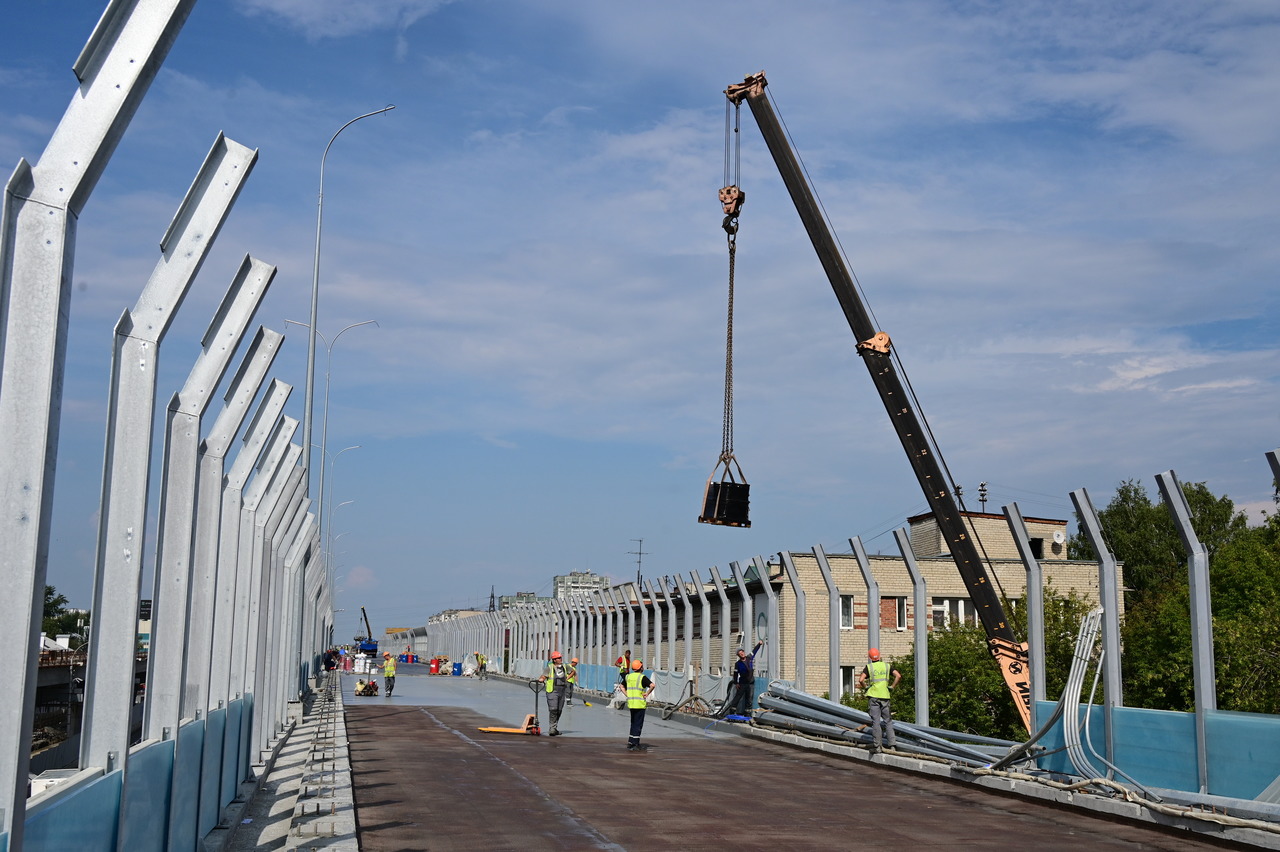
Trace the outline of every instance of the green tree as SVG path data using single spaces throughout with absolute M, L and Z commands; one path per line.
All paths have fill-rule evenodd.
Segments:
M 44 598 L 42 630 L 46 635 L 53 637 L 64 634 L 84 634 L 84 625 L 88 622 L 87 614 L 76 610 L 68 610 L 67 605 L 68 601 L 66 597 L 58 592 L 54 586 L 46 585 Z
M 1196 534 L 1208 551 L 1217 705 L 1222 709 L 1275 713 L 1280 706 L 1280 584 L 1280 523 L 1273 515 L 1260 527 L 1251 528 L 1229 498 L 1214 496 L 1202 483 L 1184 486 Z M 1128 596 L 1122 633 L 1125 703 L 1131 706 L 1180 711 L 1193 710 L 1195 701 L 1187 559 L 1165 507 L 1151 504 L 1141 486 L 1132 481 L 1123 484 L 1107 509 L 1099 513 L 1111 549 L 1125 564 L 1124 577 L 1135 592 Z
M 985 631 L 977 626 L 955 625 L 948 629 L 932 631 L 929 636 L 929 660 L 930 724 L 934 727 L 1014 740 L 1024 740 L 1027 735 L 1013 699 L 989 651 Z M 1080 624 L 1093 605 L 1073 591 L 1063 594 L 1048 584 L 1044 594 L 1044 621 L 1047 697 L 1053 701 L 1062 693 L 1071 666 Z M 895 717 L 912 722 L 915 716 L 915 654 L 893 662 L 903 675 L 903 681 L 895 693 L 893 702 Z M 1026 612 L 1025 596 L 1016 609 Z M 866 700 L 860 696 L 860 706 L 865 710 Z
M 1160 503 L 1153 503 L 1141 481 L 1132 479 L 1121 482 L 1108 506 L 1098 512 L 1101 528 L 1109 548 L 1117 560 L 1123 564 L 1123 579 L 1127 588 L 1126 609 L 1152 596 L 1159 597 L 1169 590 L 1171 584 L 1186 583 L 1187 555 L 1167 508 Z M 1219 550 L 1249 530 L 1245 513 L 1236 511 L 1230 498 L 1214 496 L 1202 482 L 1183 484 L 1182 488 L 1190 510 L 1193 525 L 1212 562 Z M 1082 532 L 1071 537 L 1068 548 L 1068 558 L 1092 560 L 1097 558 L 1089 541 Z

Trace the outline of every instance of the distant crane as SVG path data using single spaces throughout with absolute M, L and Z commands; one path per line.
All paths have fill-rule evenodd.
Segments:
M 357 634 L 354 638 L 357 643 L 357 650 L 361 653 L 376 657 L 378 650 L 378 643 L 373 637 L 373 632 L 368 619 L 365 607 L 360 607 L 363 622 L 366 630 L 366 634 L 362 636 Z

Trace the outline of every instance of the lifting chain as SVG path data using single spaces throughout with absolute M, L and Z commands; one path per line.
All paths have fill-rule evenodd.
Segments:
M 738 217 L 745 200 L 745 193 L 739 188 L 740 174 L 740 104 L 734 104 L 730 111 L 730 102 L 726 101 L 724 178 L 725 186 L 718 192 L 724 215 L 722 228 L 726 232 L 729 258 L 724 403 L 722 434 L 722 452 L 720 460 L 724 462 L 733 459 L 733 345 L 736 239 L 739 227 Z

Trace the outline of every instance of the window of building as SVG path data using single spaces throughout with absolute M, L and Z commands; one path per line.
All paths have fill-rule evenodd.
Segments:
M 1039 560 L 1044 558 L 1044 538 L 1031 538 L 1029 543 L 1031 548 L 1032 555 L 1035 559 Z
M 849 595 L 840 595 L 840 625 L 841 629 L 853 629 L 853 596 Z
M 946 598 L 934 597 L 932 601 L 932 608 L 933 624 L 936 629 L 945 629 L 950 627 L 954 624 L 967 624 L 974 625 L 978 624 L 977 612 L 971 601 L 966 598 Z
M 840 686 L 842 694 L 853 694 L 857 676 L 857 674 L 861 667 L 851 666 L 840 666 Z M 838 700 L 838 697 L 832 700 Z
M 895 603 L 896 620 L 895 627 L 896 631 L 905 631 L 907 628 L 907 597 L 896 597 L 892 599 Z

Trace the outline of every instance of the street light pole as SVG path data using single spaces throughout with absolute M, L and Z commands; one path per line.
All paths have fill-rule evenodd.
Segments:
M 325 530 L 327 435 L 328 405 L 331 374 L 332 352 L 339 338 L 347 331 L 353 328 L 370 324 L 379 325 L 375 319 L 350 324 L 342 329 L 330 340 L 312 326 L 313 333 L 309 336 L 314 347 L 314 338 L 318 337 L 324 342 L 326 351 L 325 394 L 322 421 L 322 437 L 319 445 L 309 444 L 306 456 L 309 460 L 311 449 L 318 447 L 322 452 L 317 496 L 317 515 L 320 525 L 320 534 L 322 542 Z M 306 416 L 310 415 L 312 404 L 309 396 L 306 406 Z M 285 323 L 308 327 L 297 321 L 286 319 Z M 307 474 L 309 482 L 309 468 Z
M 307 449 L 304 455 L 305 483 L 308 494 L 310 490 L 310 482 L 314 386 L 315 356 L 315 342 L 317 334 L 321 237 L 322 231 L 324 171 L 328 152 L 336 138 L 349 126 L 357 121 L 395 109 L 395 105 L 389 105 L 381 109 L 358 116 L 340 127 L 327 144 L 321 159 L 318 200 L 316 238 L 313 266 L 313 276 L 310 312 L 310 329 L 306 377 L 303 446 Z

